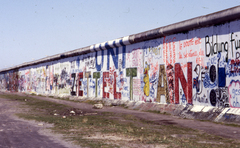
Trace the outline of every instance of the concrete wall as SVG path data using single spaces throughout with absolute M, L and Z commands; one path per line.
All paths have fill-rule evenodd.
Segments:
M 175 104 L 189 104 L 205 106 L 240 108 L 240 70 L 237 68 L 240 67 L 240 21 L 235 19 L 234 20 L 198 28 L 197 29 L 188 27 L 188 31 L 181 31 L 153 39 L 132 43 L 130 36 L 115 40 L 93 45 L 89 49 L 90 53 L 82 54 L 84 53 L 69 57 L 62 56 L 56 60 L 50 60 L 37 64 L 27 65 L 1 71 L 0 76 L 0 89 L 11 91 L 25 92 L 42 94 L 65 95 L 89 97 L 100 97 L 112 99 L 116 99 Z

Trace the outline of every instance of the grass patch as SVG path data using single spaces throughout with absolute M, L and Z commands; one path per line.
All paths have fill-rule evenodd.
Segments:
M 153 121 L 149 121 L 141 119 L 129 114 L 118 114 L 110 112 L 105 112 L 94 114 L 88 114 L 87 116 L 88 111 L 81 110 L 65 105 L 36 99 L 31 96 L 24 96 L 0 94 L 0 97 L 9 99 L 15 101 L 20 101 L 25 102 L 25 106 L 27 106 L 31 111 L 16 114 L 23 119 L 34 120 L 49 123 L 55 125 L 51 129 L 55 132 L 65 135 L 65 139 L 73 141 L 75 143 L 84 147 L 139 147 L 144 146 L 148 147 L 165 145 L 171 147 L 235 147 L 239 147 L 239 142 L 229 139 L 203 133 L 193 129 L 180 127 L 169 124 L 157 124 Z M 97 103 L 94 101 L 88 101 L 84 103 Z M 70 114 L 70 111 L 74 111 L 76 114 Z M 202 143 L 198 143 L 199 141 L 203 141 Z M 67 118 L 63 118 L 64 115 Z
M 148 110 L 145 112 L 149 112 L 158 114 L 171 115 L 170 113 L 158 111 L 156 110 Z
M 102 101 L 89 100 L 85 100 L 84 102 L 83 100 L 83 103 L 87 103 L 93 105 L 97 103 L 102 103 Z

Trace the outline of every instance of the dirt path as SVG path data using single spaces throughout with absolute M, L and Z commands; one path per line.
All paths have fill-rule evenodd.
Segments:
M 105 107 L 102 109 L 94 109 L 93 110 L 92 105 L 84 103 L 68 101 L 46 97 L 34 96 L 31 95 L 31 97 L 48 101 L 50 101 L 71 106 L 75 108 L 78 108 L 82 110 L 86 110 L 88 112 L 110 112 L 119 113 L 130 114 L 142 119 L 150 121 L 154 121 L 157 124 L 170 124 L 182 127 L 191 128 L 197 130 L 203 131 L 209 134 L 217 135 L 222 137 L 236 139 L 240 139 L 240 129 L 239 127 L 235 127 L 218 124 L 209 122 L 197 121 L 198 120 L 181 119 L 177 117 L 167 115 L 144 112 L 133 110 L 125 109 L 121 107 Z M 27 94 L 17 93 L 19 95 L 25 95 Z
M 0 98 L 0 147 L 3 148 L 36 148 L 58 148 L 77 147 L 69 143 L 62 140 L 60 135 L 56 135 L 51 133 L 50 130 L 47 130 L 48 127 L 51 127 L 51 125 L 45 123 L 41 123 L 33 121 L 27 121 L 18 118 L 13 114 L 21 112 L 22 110 L 23 109 L 19 108 L 21 103 L 17 101 L 8 101 L 10 100 Z
M 56 134 L 52 134 L 47 128 L 53 126 L 45 123 L 41 123 L 33 121 L 27 121 L 18 118 L 13 114 L 21 112 L 27 112 L 32 111 L 22 107 L 23 102 L 16 101 L 5 99 L 0 98 L 0 147 L 60 147 L 77 147 L 63 140 L 63 136 Z M 105 107 L 102 109 L 93 109 L 92 105 L 84 103 L 70 101 L 57 99 L 45 97 L 29 95 L 20 93 L 13 93 L 22 96 L 27 96 L 42 100 L 53 102 L 60 104 L 64 104 L 83 111 L 89 113 L 93 113 L 110 112 L 122 114 L 130 114 L 138 118 L 143 119 L 147 121 L 152 121 L 156 124 L 153 126 L 163 125 L 175 125 L 179 127 L 183 127 L 203 131 L 203 133 L 213 134 L 219 136 L 226 138 L 236 139 L 240 139 L 240 128 L 236 127 L 222 125 L 209 122 L 195 121 L 197 120 L 182 119 L 173 116 L 153 113 L 137 111 L 138 110 L 131 110 L 120 107 L 112 106 L 114 107 Z

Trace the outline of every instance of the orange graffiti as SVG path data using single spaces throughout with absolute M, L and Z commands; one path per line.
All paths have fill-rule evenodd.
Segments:
M 195 45 L 201 44 L 201 38 L 197 38 L 195 41 Z
M 175 41 L 173 40 L 176 40 L 176 37 L 166 39 L 166 37 L 164 37 L 163 42 L 163 50 L 164 48 L 163 52 L 164 56 L 164 61 L 167 65 L 170 64 L 175 63 L 176 56 L 175 49 Z
M 205 67 L 204 61 L 204 57 L 200 56 L 199 55 L 196 59 L 196 63 L 204 67 Z
M 183 54 L 184 58 L 193 57 L 198 56 L 198 55 L 197 51 L 192 52 L 192 48 L 189 53 L 188 51 L 187 53 L 187 51 L 184 53 Z M 179 57 L 181 60 L 182 56 L 181 55 L 181 58 Z M 180 55 L 180 54 L 179 53 L 179 55 Z
M 200 49 L 199 54 L 200 56 L 204 56 L 204 51 Z
M 194 40 L 193 42 L 194 38 L 190 39 L 189 41 L 185 41 L 183 44 L 184 49 L 186 47 L 188 47 L 194 45 Z

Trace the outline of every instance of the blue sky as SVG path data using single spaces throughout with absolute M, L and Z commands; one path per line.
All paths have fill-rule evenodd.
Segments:
M 6 68 L 48 56 L 68 51 L 98 43 L 141 32 L 164 26 L 199 16 L 204 15 L 229 8 L 240 5 L 240 0 L 117 0 L 44 0 L 0 0 L 0 69 Z

